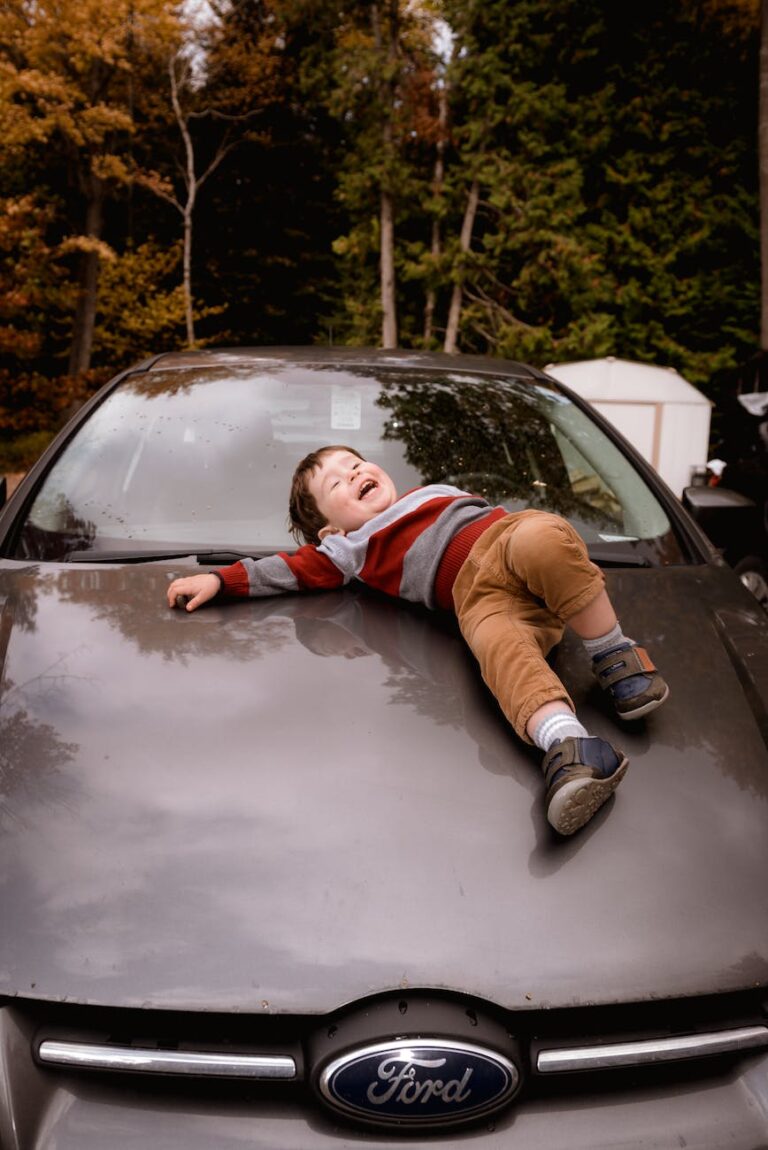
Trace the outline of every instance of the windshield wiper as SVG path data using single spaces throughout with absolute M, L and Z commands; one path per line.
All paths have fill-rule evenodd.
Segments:
M 180 547 L 157 550 L 110 550 L 106 551 L 76 550 L 69 553 L 63 561 L 73 563 L 141 563 L 194 557 L 197 562 L 216 565 L 227 565 L 245 558 L 258 558 L 260 553 L 235 550 L 200 550 Z
M 652 562 L 645 556 L 619 551 L 594 551 L 590 551 L 590 558 L 598 567 L 605 567 L 648 568 L 653 566 Z
M 271 551 L 213 550 L 201 550 L 180 547 L 154 550 L 110 550 L 104 551 L 76 550 L 69 553 L 63 561 L 73 563 L 141 563 L 159 561 L 170 561 L 183 558 L 194 558 L 197 563 L 218 566 L 226 566 L 246 558 L 258 558 L 275 553 Z M 589 556 L 597 566 L 604 567 L 648 568 L 654 566 L 647 557 L 620 551 L 595 551 Z

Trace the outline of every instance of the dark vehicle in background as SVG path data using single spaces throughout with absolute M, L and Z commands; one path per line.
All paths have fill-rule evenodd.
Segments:
M 728 563 L 733 566 L 742 581 L 768 611 L 768 392 L 749 392 L 732 398 L 725 406 L 724 434 L 716 449 L 717 458 L 709 462 L 708 479 L 684 492 L 684 502 Z
M 539 370 L 506 361 L 345 349 L 249 349 L 159 355 L 118 376 L 80 411 L 0 512 L 0 1142 L 1 1150 L 236 1150 L 317 1150 L 472 1146 L 474 1150 L 661 1150 L 681 1146 L 752 1150 L 768 1142 L 768 619 L 689 514 L 631 448 L 589 407 Z M 288 485 L 296 461 L 323 443 L 347 443 L 384 466 L 402 492 L 425 481 L 450 481 L 514 510 L 542 506 L 572 520 L 602 567 L 626 633 L 648 644 L 672 691 L 654 718 L 617 729 L 579 643 L 567 635 L 552 656 L 591 732 L 617 741 L 632 762 L 620 793 L 573 839 L 559 840 L 545 820 L 539 756 L 513 736 L 451 618 L 350 586 L 341 592 L 211 604 L 191 615 L 167 609 L 164 590 L 175 576 L 294 546 L 285 526 Z

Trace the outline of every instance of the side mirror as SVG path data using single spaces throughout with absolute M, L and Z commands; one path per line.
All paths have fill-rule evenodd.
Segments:
M 724 558 L 730 563 L 735 563 L 743 555 L 754 549 L 759 543 L 762 528 L 760 512 L 754 501 L 738 492 L 722 487 L 694 486 L 685 487 L 682 498 L 683 504 L 714 545 L 723 552 Z

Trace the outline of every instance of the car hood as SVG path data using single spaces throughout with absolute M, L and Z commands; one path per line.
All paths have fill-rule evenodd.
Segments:
M 632 764 L 619 792 L 580 834 L 560 841 L 545 822 L 539 755 L 511 734 L 451 620 L 355 591 L 208 606 L 192 615 L 168 610 L 163 601 L 171 566 L 28 566 L 5 561 L 0 572 L 0 922 L 0 994 L 119 1005 L 269 1012 L 323 1012 L 381 990 L 420 987 L 456 989 L 514 1008 L 616 1002 L 730 990 L 768 982 L 768 623 L 729 572 L 713 567 L 613 572 L 608 582 L 628 633 L 647 644 L 672 687 L 669 703 L 646 723 L 619 726 L 600 697 L 579 644 L 567 638 L 554 657 L 589 728 L 621 745 Z

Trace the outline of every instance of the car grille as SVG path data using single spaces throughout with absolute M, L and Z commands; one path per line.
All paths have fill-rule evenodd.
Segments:
M 225 1078 L 275 1082 L 293 1081 L 300 1078 L 297 1061 L 291 1054 L 217 1053 L 206 1050 L 184 1050 L 68 1040 L 45 1039 L 37 1045 L 37 1059 L 42 1065 L 68 1069 L 140 1073 L 154 1075 L 168 1074 L 202 1078 Z M 732 1055 L 740 1052 L 768 1047 L 768 1026 L 762 1024 L 685 1035 L 663 1036 L 639 1040 L 570 1046 L 539 1047 L 531 1068 L 540 1075 L 551 1075 L 587 1071 L 624 1069 L 719 1055 Z
M 173 1050 L 110 1044 L 46 1039 L 39 1044 L 37 1051 L 38 1061 L 44 1065 L 87 1070 L 99 1070 L 192 1076 L 202 1078 L 231 1078 L 258 1081 L 285 1081 L 297 1078 L 297 1062 L 290 1054 L 246 1054 L 218 1053 L 200 1050 Z
M 129 1073 L 157 1077 L 170 1075 L 193 1079 L 230 1079 L 279 1084 L 298 1084 L 305 1080 L 305 1045 L 310 1035 L 324 1029 L 332 1034 L 335 1017 L 215 1015 L 144 1010 L 114 1010 L 27 1002 L 24 1006 L 17 999 L 7 1008 L 24 1015 L 24 1030 L 30 1035 L 32 1052 L 38 1064 L 56 1071 Z M 492 1014 L 517 1042 L 523 1056 L 528 1090 L 535 1089 L 537 1080 L 551 1082 L 578 1074 L 647 1069 L 710 1058 L 735 1058 L 747 1052 L 768 1048 L 768 1003 L 763 992 L 649 1003 L 515 1012 L 495 1010 L 487 1004 L 464 1003 L 470 1024 L 476 1008 Z
M 657 1063 L 683 1060 L 711 1055 L 730 1054 L 745 1050 L 765 1047 L 768 1043 L 768 1026 L 758 1025 L 705 1033 L 573 1047 L 545 1048 L 538 1050 L 535 1069 L 542 1074 L 553 1074 L 587 1070 L 604 1070 L 651 1065 Z

